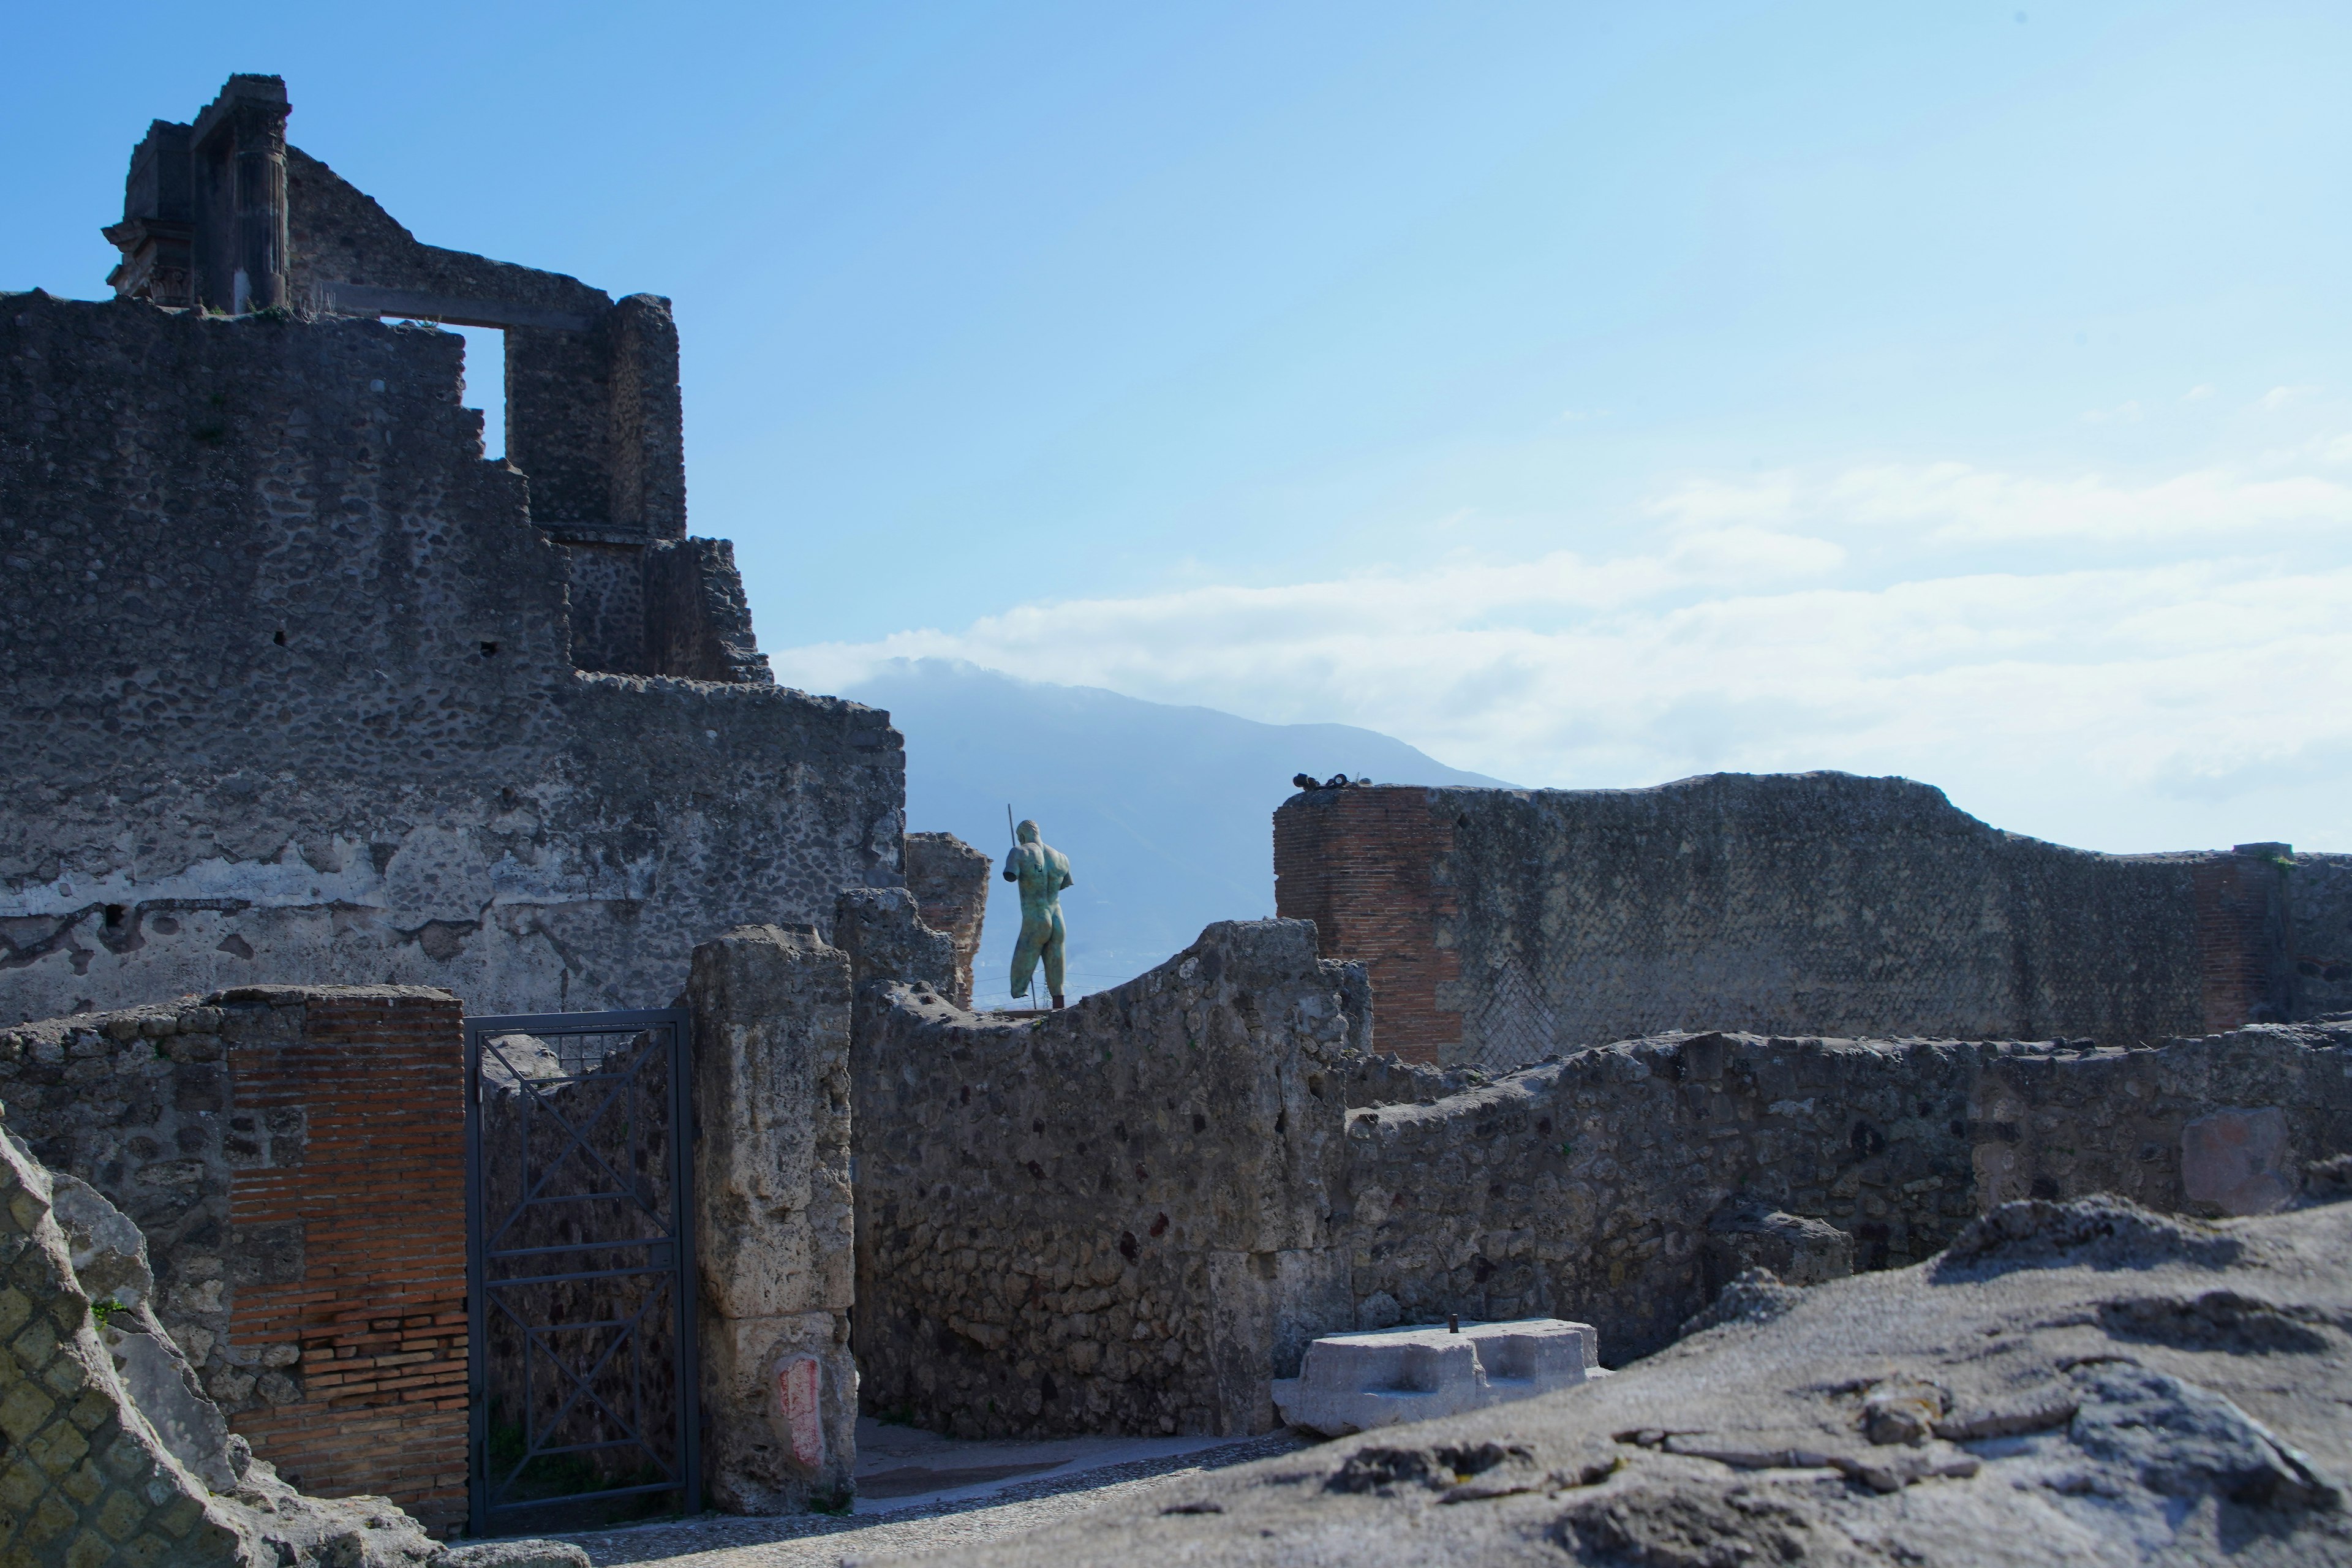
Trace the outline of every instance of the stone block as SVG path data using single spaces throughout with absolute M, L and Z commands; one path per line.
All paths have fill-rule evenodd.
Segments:
M 1554 1319 L 1530 1319 L 1506 1322 L 1461 1325 L 1458 1331 L 1436 1325 L 1328 1336 L 1307 1345 L 1299 1377 L 1273 1383 L 1273 1401 L 1287 1423 L 1333 1436 L 1393 1425 L 1450 1415 L 1574 1386 L 1608 1373 L 1597 1365 L 1597 1336 L 1590 1325 Z
M 908 832 L 902 837 L 904 867 L 908 888 L 917 901 L 922 924 L 950 936 L 954 946 L 955 977 L 950 997 L 959 1006 L 970 1008 L 973 999 L 973 965 L 981 942 L 993 862 L 988 854 L 945 832 Z
M 2192 1204 L 2209 1204 L 2228 1216 L 2271 1213 L 2284 1206 L 2294 1196 L 2297 1183 L 2287 1159 L 2287 1121 L 2283 1110 L 2274 1106 L 2257 1109 L 2224 1109 L 2188 1122 L 2181 1131 L 2183 1196 Z
M 854 1467 L 858 1373 L 849 1352 L 845 1313 L 818 1311 L 790 1316 L 706 1322 L 704 1334 L 705 1471 L 709 1501 L 728 1512 L 781 1514 L 848 1495 Z
M 698 1245 L 704 1309 L 700 1327 L 706 1484 L 712 1502 L 731 1512 L 778 1513 L 846 1496 L 854 1467 L 857 1374 L 847 1343 L 853 1257 L 849 1171 L 849 957 L 808 930 L 745 926 L 696 948 L 688 995 L 694 1012 Z
M 854 984 L 873 979 L 921 984 L 942 995 L 954 995 L 958 959 L 954 937 L 923 924 L 915 897 L 906 889 L 851 889 L 836 900 L 835 942 L 848 956 Z

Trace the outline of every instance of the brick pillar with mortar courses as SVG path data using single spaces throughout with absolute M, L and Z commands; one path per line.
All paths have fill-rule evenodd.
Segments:
M 1315 923 L 1320 957 L 1362 963 L 1371 981 L 1379 1050 L 1412 1061 L 1440 1064 L 1463 1040 L 1462 1016 L 1438 1006 L 1440 989 L 1459 978 L 1459 960 L 1447 930 L 1457 910 L 1454 891 L 1437 881 L 1438 862 L 1454 850 L 1454 826 L 1436 793 L 1421 787 L 1385 785 L 1305 791 L 1288 800 L 1273 815 L 1277 914 Z
M 438 1532 L 463 1522 L 467 1507 L 467 1400 L 462 1004 L 448 993 L 420 987 L 268 988 L 226 994 L 223 1001 L 268 1000 L 277 1011 L 300 1009 L 297 1026 L 257 1031 L 230 1048 L 230 1343 L 272 1398 L 236 1412 L 231 1425 L 290 1482 L 317 1496 L 386 1495 Z
M 2229 1032 L 2251 1022 L 2284 1021 L 2288 1016 L 2289 941 L 2284 877 L 2292 863 L 2292 847 L 2282 842 L 2239 845 L 2227 856 L 2214 855 L 2200 861 L 2192 872 L 2199 944 L 2202 960 L 2203 1027 L 2207 1033 Z

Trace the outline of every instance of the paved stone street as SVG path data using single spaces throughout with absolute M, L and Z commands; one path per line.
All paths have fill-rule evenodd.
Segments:
M 1111 1438 L 1033 1444 L 938 1444 L 937 1468 L 943 1479 L 989 1467 L 970 1461 L 1019 1462 L 1012 1449 L 1076 1450 L 1047 1474 L 1033 1473 L 905 1499 L 861 1498 L 858 1512 L 845 1518 L 803 1514 L 764 1519 L 709 1515 L 691 1521 L 563 1537 L 585 1547 L 597 1568 L 656 1563 L 666 1568 L 834 1568 L 835 1564 L 879 1563 L 949 1546 L 971 1546 L 1046 1527 L 1097 1507 L 1183 1484 L 1187 1479 L 1305 1447 L 1307 1441 L 1294 1433 L 1276 1434 L 1160 1457 L 1122 1459 L 1118 1456 L 1145 1445 L 1139 1440 Z M 891 1468 L 908 1469 L 903 1457 L 888 1462 Z

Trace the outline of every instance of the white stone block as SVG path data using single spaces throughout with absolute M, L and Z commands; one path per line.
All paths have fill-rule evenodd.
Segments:
M 1591 1325 L 1550 1318 L 1494 1323 L 1464 1323 L 1456 1332 L 1441 1324 L 1328 1336 L 1313 1341 L 1304 1352 L 1299 1378 L 1273 1382 L 1273 1401 L 1287 1423 L 1334 1436 L 1386 1426 L 1440 1417 L 1570 1387 L 1608 1373 L 1597 1364 L 1597 1334 Z

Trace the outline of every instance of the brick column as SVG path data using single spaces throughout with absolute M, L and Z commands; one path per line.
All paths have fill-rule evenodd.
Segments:
M 467 1502 L 467 1341 L 462 1010 L 457 997 L 422 987 L 280 990 L 260 999 L 300 1007 L 299 1026 L 237 1042 L 230 1050 L 230 1343 L 269 1402 L 236 1412 L 231 1424 L 291 1482 L 316 1495 L 385 1494 L 437 1530 L 463 1521 Z
M 2284 844 L 2239 845 L 2228 857 L 2214 856 L 2195 865 L 2193 881 L 2202 973 L 2203 1026 L 2207 1033 L 2227 1032 L 2254 1021 L 2284 1021 L 2287 1016 L 2287 943 L 2282 865 L 2291 858 L 2291 847 Z
M 1463 1039 L 1462 1016 L 1437 1005 L 1439 989 L 1459 978 L 1459 956 L 1450 945 L 1440 947 L 1441 930 L 1457 912 L 1454 891 L 1435 881 L 1436 863 L 1454 849 L 1454 826 L 1427 789 L 1407 786 L 1355 786 L 1300 793 L 1277 810 L 1273 820 L 1277 914 L 1315 922 L 1320 956 L 1365 963 L 1372 989 L 1378 1048 L 1412 1061 L 1441 1063 Z

